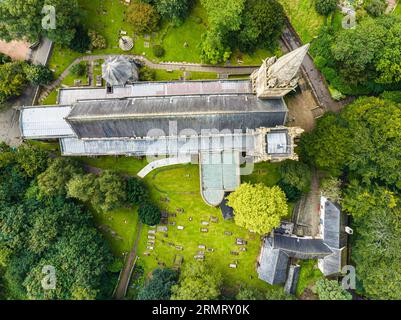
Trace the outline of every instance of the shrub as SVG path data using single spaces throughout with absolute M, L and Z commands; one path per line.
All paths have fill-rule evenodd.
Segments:
M 320 300 L 352 300 L 352 295 L 341 287 L 341 286 L 337 281 L 333 280 L 322 279 L 316 282 L 316 290 Z
M 377 17 L 381 15 L 385 12 L 387 5 L 385 0 L 370 0 L 365 3 L 364 2 L 364 7 L 368 14 L 374 17 Z
M 150 32 L 156 29 L 160 20 L 160 16 L 152 5 L 146 3 L 142 3 L 132 3 L 128 8 L 126 14 L 126 18 L 129 23 L 131 23 L 135 30 L 140 33 Z
M 87 71 L 87 66 L 86 62 L 83 61 L 75 65 L 71 68 L 70 73 L 76 76 L 80 76 L 79 77 L 86 75 Z
M 159 208 L 155 205 L 151 203 L 144 203 L 139 209 L 138 213 L 140 221 L 145 224 L 151 226 L 159 224 L 161 219 L 161 213 Z
M 153 52 L 156 57 L 162 57 L 165 53 L 165 52 L 164 48 L 160 45 L 154 45 L 153 48 Z
M 144 66 L 140 68 L 139 75 L 139 80 L 142 81 L 154 81 L 156 77 L 155 71 L 146 66 Z
M 127 182 L 127 199 L 130 203 L 135 204 L 140 204 L 144 202 L 148 199 L 148 191 L 145 184 L 140 180 L 136 178 L 130 178 Z
M 74 35 L 74 37 L 71 41 L 69 45 L 69 48 L 74 51 L 81 53 L 84 53 L 90 48 L 91 40 L 89 36 L 87 31 L 81 26 L 78 26 Z
M 96 49 L 104 49 L 107 47 L 107 43 L 105 38 L 104 37 L 93 30 L 89 30 L 88 35 L 90 39 L 90 48 L 91 50 Z
M 53 73 L 47 66 L 41 65 L 27 65 L 24 69 L 26 76 L 28 81 L 35 85 L 46 85 L 50 83 L 53 79 L 54 77 Z
M 338 0 L 315 0 L 315 8 L 318 13 L 322 15 L 327 16 L 334 12 L 336 9 Z

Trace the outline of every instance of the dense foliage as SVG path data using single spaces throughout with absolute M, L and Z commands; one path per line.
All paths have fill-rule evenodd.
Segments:
M 278 227 L 282 218 L 288 214 L 288 207 L 284 193 L 277 185 L 271 188 L 261 184 L 252 185 L 247 183 L 243 183 L 233 192 L 227 197 L 228 205 L 234 209 L 234 219 L 236 224 L 247 229 L 263 235 L 271 232 L 273 228 Z
M 27 83 L 26 77 L 23 68 L 23 62 L 11 62 L 0 65 L 0 103 L 1 103 L 12 97 L 18 96 L 21 94 Z
M 53 81 L 54 76 L 52 71 L 47 66 L 41 65 L 35 65 L 27 64 L 25 68 L 24 67 L 24 71 L 26 75 L 26 79 L 31 83 L 35 85 L 46 85 Z
M 338 0 L 315 0 L 315 8 L 318 13 L 322 15 L 327 16 L 334 12 L 336 10 L 337 6 Z
M 174 285 L 172 288 L 172 293 L 171 300 L 212 300 L 217 299 L 220 295 L 220 288 L 222 283 L 222 279 L 221 275 L 206 265 L 202 262 L 193 262 L 185 265 L 180 275 L 178 284 Z
M 174 25 L 178 26 L 183 22 L 187 15 L 191 4 L 191 0 L 155 0 L 156 9 L 161 16 L 166 19 L 172 21 Z
M 334 280 L 321 279 L 317 281 L 316 286 L 316 290 L 320 300 L 350 300 L 352 299 L 352 295 L 348 292 L 343 289 L 339 283 L 335 280 Z
M 281 178 L 278 184 L 285 193 L 288 201 L 293 202 L 297 201 L 303 193 L 309 192 L 311 184 L 311 172 L 309 167 L 305 164 L 301 162 L 291 160 L 287 160 L 282 163 L 279 170 Z
M 147 203 L 142 204 L 139 209 L 138 212 L 139 218 L 141 222 L 147 225 L 152 226 L 159 224 L 161 219 L 161 213 L 159 208 L 155 205 L 149 202 L 145 202 Z
M 169 300 L 171 295 L 171 290 L 172 286 L 176 284 L 178 279 L 178 272 L 168 269 L 157 269 L 152 272 L 151 279 L 147 282 L 145 286 L 142 287 L 138 294 L 138 300 Z
M 155 8 L 151 5 L 146 3 L 137 2 L 130 4 L 128 8 L 126 13 L 126 17 L 127 21 L 131 24 L 136 31 L 140 33 L 150 32 L 154 31 L 157 27 L 159 23 L 160 17 L 158 13 Z
M 48 170 L 43 151 L 27 146 L 15 151 L 2 144 L 0 148 L 0 174 L 2 178 L 0 182 L 0 267 L 4 272 L 3 279 L 5 296 L 10 299 L 90 299 L 103 298 L 111 294 L 110 279 L 107 269 L 112 260 L 110 251 L 104 240 L 94 227 L 92 217 L 82 206 L 68 199 L 61 193 L 60 180 L 55 183 L 57 191 L 43 194 L 37 183 L 37 176 L 43 174 Z M 54 266 L 56 274 L 55 289 L 44 290 L 42 286 L 43 280 L 46 275 L 42 271 L 45 266 Z M 60 163 L 56 159 L 50 162 L 51 171 L 55 170 Z M 70 172 L 71 163 L 64 163 Z
M 41 36 L 46 36 L 56 43 L 67 46 L 69 45 L 75 34 L 75 29 L 78 24 L 79 18 L 79 8 L 77 0 L 5 0 L 0 2 L 0 20 L 2 23 L 0 26 L 0 38 L 9 41 L 15 39 L 27 39 L 32 42 L 38 41 Z M 45 5 L 50 5 L 55 7 L 56 19 L 56 29 L 46 28 L 42 28 L 42 21 L 49 22 L 42 13 L 42 10 Z
M 310 161 L 321 169 L 328 171 L 334 176 L 341 177 L 344 188 L 342 194 L 337 190 L 340 184 L 335 178 L 326 189 L 333 190 L 333 197 L 342 197 L 341 203 L 344 210 L 353 216 L 352 225 L 354 229 L 352 257 L 352 262 L 356 264 L 358 291 L 371 298 L 378 299 L 401 299 L 401 277 L 400 273 L 401 249 L 400 209 L 401 173 L 397 168 L 401 167 L 400 157 L 401 147 L 401 105 L 393 101 L 370 97 L 371 98 L 361 98 L 349 105 L 338 115 L 328 114 L 318 120 L 316 129 L 311 133 L 306 134 L 302 137 L 300 145 L 304 160 Z

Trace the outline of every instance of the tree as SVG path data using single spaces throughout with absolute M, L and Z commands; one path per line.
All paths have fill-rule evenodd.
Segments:
M 154 81 L 155 79 L 155 71 L 146 66 L 142 66 L 139 71 L 139 80 L 142 81 Z
M 87 63 L 84 61 L 81 62 L 76 64 L 71 67 L 70 72 L 72 74 L 79 77 L 86 75 L 87 71 Z
M 26 78 L 25 74 L 23 70 L 23 62 L 12 62 L 0 65 L 0 104 L 9 98 L 21 95 L 22 92 L 26 85 Z
M 127 180 L 127 199 L 130 203 L 138 205 L 147 201 L 149 197 L 147 188 L 143 181 L 140 180 L 136 178 L 131 178 Z
M 29 178 L 37 175 L 43 172 L 47 167 L 47 163 L 48 155 L 46 151 L 37 147 L 24 144 L 18 148 L 17 153 L 15 159 L 17 163 Z
M 294 187 L 298 190 L 304 193 L 309 192 L 311 184 L 311 171 L 307 164 L 297 161 L 289 160 L 285 160 L 279 168 L 279 171 L 282 181 L 286 184 L 290 185 Z
M 165 52 L 164 48 L 160 45 L 154 45 L 152 48 L 153 52 L 156 57 L 162 57 L 165 53 Z
M 80 174 L 77 174 L 72 177 L 67 183 L 66 190 L 67 188 L 67 195 L 70 197 L 75 198 L 83 202 L 90 202 L 95 199 L 95 195 L 98 191 L 98 187 L 95 174 L 89 174 L 84 175 Z
M 11 57 L 8 56 L 2 53 L 0 53 L 0 65 L 7 63 L 12 61 Z
M 338 179 L 333 177 L 330 177 L 322 179 L 320 189 L 323 196 L 329 199 L 333 202 L 338 203 L 340 203 L 342 199 L 341 186 L 341 180 Z
M 320 300 L 352 300 L 352 295 L 348 292 L 344 290 L 338 282 L 334 280 L 321 279 L 317 281 L 316 286 L 317 293 L 319 297 Z
M 46 85 L 50 83 L 53 79 L 54 77 L 53 73 L 48 67 L 43 65 L 39 65 L 27 64 L 24 69 L 24 71 L 26 75 L 27 80 L 31 83 L 35 85 Z
M 243 183 L 232 193 L 227 197 L 228 201 L 228 205 L 234 209 L 234 219 L 236 224 L 249 230 L 252 230 L 260 234 L 266 234 L 272 231 L 272 229 L 279 226 L 281 219 L 288 214 L 288 208 L 284 192 L 277 186 L 270 188 L 262 184 L 252 185 L 248 183 Z
M 47 169 L 37 177 L 39 189 L 45 195 L 49 196 L 62 195 L 66 195 L 66 188 L 67 184 L 74 175 L 82 173 L 82 169 L 79 168 L 75 162 L 67 158 L 54 158 L 50 163 Z
M 160 19 L 160 16 L 152 5 L 145 3 L 137 2 L 139 3 L 134 3 L 130 4 L 127 10 L 126 14 L 126 18 L 129 23 L 132 24 L 133 28 L 139 33 L 150 32 L 154 31 L 157 27 Z
M 200 46 L 201 52 L 201 58 L 205 63 L 216 64 L 221 63 L 229 59 L 231 55 L 231 50 L 229 46 L 224 43 L 224 41 L 218 33 L 208 32 L 201 36 L 202 38 Z
M 336 11 L 338 0 L 315 0 L 315 8 L 318 13 L 325 16 L 328 16 L 334 12 Z
M 247 52 L 253 51 L 255 49 L 259 46 L 270 47 L 277 42 L 285 23 L 285 14 L 282 5 L 275 0 L 247 0 L 244 7 L 241 29 L 238 36 L 239 46 L 240 50 Z
M 332 46 L 333 57 L 337 63 L 340 72 L 344 79 L 354 84 L 361 84 L 376 77 L 375 64 L 382 53 L 385 46 L 385 42 L 387 31 L 388 20 L 372 19 L 364 19 L 355 29 L 342 30 L 338 35 L 335 42 Z
M 140 221 L 145 224 L 151 226 L 159 224 L 161 219 L 161 213 L 159 208 L 155 205 L 151 203 L 148 202 L 140 206 L 138 213 Z
M 54 42 L 65 46 L 69 44 L 74 36 L 75 31 L 75 27 L 78 23 L 79 15 L 79 8 L 77 0 L 3 0 L 0 5 L 0 21 L 2 21 L 0 28 L 0 38 L 10 41 L 14 39 L 21 40 L 26 39 L 31 42 L 38 41 L 41 36 L 46 36 Z M 55 7 L 56 19 L 56 29 L 42 27 L 42 21 L 46 16 L 41 12 L 45 5 L 50 5 Z
M 364 2 L 364 6 L 365 10 L 372 16 L 375 17 L 381 16 L 380 15 L 384 14 L 385 10 L 386 10 L 387 4 L 385 0 L 368 0 Z
M 99 192 L 99 200 L 95 202 L 97 207 L 104 211 L 109 211 L 124 205 L 126 201 L 126 181 L 122 177 L 115 173 L 109 170 L 106 170 L 102 172 L 97 180 L 98 184 Z
M 164 18 L 170 20 L 177 26 L 182 24 L 188 13 L 190 6 L 190 0 L 156 0 L 155 3 L 158 13 Z
M 172 286 L 176 284 L 178 279 L 178 273 L 170 269 L 155 269 L 152 273 L 152 277 L 144 287 L 142 287 L 138 294 L 138 300 L 169 300 L 171 295 L 171 290 Z
M 220 274 L 207 267 L 203 262 L 193 262 L 184 266 L 179 278 L 179 283 L 173 286 L 171 290 L 172 294 L 171 299 L 174 300 L 213 300 L 218 298 L 220 294 L 220 287 L 222 283 L 222 278 Z
M 89 30 L 88 33 L 88 35 L 90 39 L 90 50 L 99 49 L 105 49 L 107 46 L 107 42 L 105 38 L 101 35 L 97 33 L 97 32 L 93 30 Z
M 72 38 L 71 39 L 68 44 L 68 47 L 74 51 L 81 53 L 85 53 L 90 47 L 91 43 L 91 39 L 88 34 L 88 31 L 84 29 L 84 27 L 79 25 L 76 28 Z

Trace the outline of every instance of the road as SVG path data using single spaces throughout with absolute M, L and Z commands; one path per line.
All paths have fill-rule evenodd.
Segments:
M 320 72 L 314 64 L 313 60 L 309 54 L 306 55 L 302 65 L 302 71 L 306 79 L 310 86 L 318 104 L 322 107 L 327 111 L 339 112 L 342 108 L 343 104 L 332 99 L 326 82 L 324 78 Z M 284 30 L 282 35 L 282 39 L 285 45 L 290 52 L 302 46 L 302 43 L 292 26 L 288 22 Z

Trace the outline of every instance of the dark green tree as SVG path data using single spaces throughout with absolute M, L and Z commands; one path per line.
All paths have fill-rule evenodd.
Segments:
M 127 182 L 127 198 L 128 202 L 134 204 L 138 205 L 143 203 L 148 200 L 149 196 L 147 188 L 144 182 L 140 180 L 137 178 L 129 178 Z
M 185 19 L 188 13 L 190 6 L 190 0 L 155 0 L 156 9 L 160 15 L 164 18 L 173 22 L 177 26 L 181 24 Z
M 141 222 L 147 225 L 151 226 L 159 224 L 161 219 L 161 213 L 159 208 L 155 205 L 151 203 L 146 203 L 142 205 L 141 205 L 138 211 L 139 218 Z
M 47 66 L 41 65 L 25 65 L 27 66 L 23 69 L 26 75 L 27 80 L 31 83 L 35 85 L 46 85 L 50 83 L 53 79 L 54 77 L 53 73 Z
M 328 16 L 334 12 L 336 11 L 338 0 L 315 0 L 315 8 L 318 13 L 325 16 Z
M 169 300 L 171 295 L 171 290 L 172 286 L 176 284 L 178 280 L 178 273 L 170 269 L 155 269 L 152 273 L 151 279 L 148 282 L 138 293 L 138 300 Z

